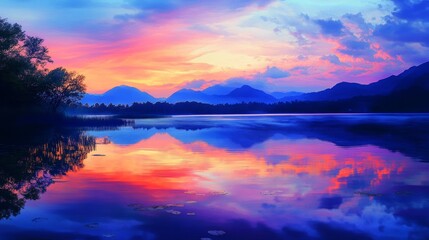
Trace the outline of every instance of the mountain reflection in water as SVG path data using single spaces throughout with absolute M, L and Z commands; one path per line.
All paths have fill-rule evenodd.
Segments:
M 49 188 L 38 201 L 29 201 L 17 217 L 6 216 L 9 220 L 0 222 L 0 234 L 6 239 L 28 239 L 35 234 L 45 239 L 203 239 L 407 239 L 424 239 L 429 237 L 429 185 L 427 144 L 428 140 L 428 115 L 385 115 L 299 116 L 208 116 L 137 120 L 135 126 L 123 127 L 118 130 L 90 131 L 52 142 L 51 147 L 27 152 L 28 160 L 2 170 L 2 186 L 16 185 L 10 190 L 18 199 L 24 199 L 30 185 L 38 183 L 37 195 Z M 12 174 L 16 167 L 31 174 Z

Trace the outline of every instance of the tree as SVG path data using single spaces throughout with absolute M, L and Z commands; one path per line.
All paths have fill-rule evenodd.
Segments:
M 75 72 L 69 72 L 63 68 L 58 68 L 50 71 L 46 68 L 46 64 L 54 62 L 48 54 L 48 49 L 43 44 L 43 39 L 26 35 L 20 25 L 8 23 L 6 19 L 0 18 L 0 110 L 10 111 L 18 108 L 25 111 L 34 108 L 38 111 L 47 106 L 56 113 L 60 107 L 70 105 L 76 103 L 82 98 L 85 91 L 84 76 L 80 75 Z
M 63 68 L 56 68 L 48 73 L 45 78 L 44 83 L 44 90 L 41 94 L 41 98 L 48 104 L 51 109 L 55 112 L 62 106 L 69 106 L 73 104 L 77 103 L 81 100 L 84 95 L 86 88 L 84 82 L 85 78 L 83 75 L 79 75 L 75 72 L 69 72 Z
M 32 105 L 38 102 L 36 91 L 40 91 L 40 85 L 47 70 L 44 68 L 46 64 L 52 62 L 51 58 L 48 54 L 48 49 L 42 45 L 44 40 L 36 37 L 27 36 L 20 25 L 8 23 L 6 19 L 0 18 L 0 106 L 5 106 L 11 108 L 19 106 Z

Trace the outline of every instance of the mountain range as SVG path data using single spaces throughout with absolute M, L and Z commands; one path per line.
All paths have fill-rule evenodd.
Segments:
M 338 83 L 333 87 L 319 92 L 307 93 L 295 96 L 288 96 L 281 99 L 280 101 L 291 101 L 295 100 L 304 101 L 327 101 L 347 99 L 359 96 L 383 96 L 391 94 L 395 92 L 403 91 L 412 88 L 420 88 L 429 90 L 429 61 L 421 65 L 412 67 L 397 76 L 393 75 L 389 77 L 370 84 L 365 85 L 356 83 L 344 82 Z
M 113 88 L 103 94 L 95 95 L 97 94 L 86 94 L 82 100 L 82 103 L 92 105 L 97 103 L 112 104 L 116 105 L 119 104 L 131 104 L 135 102 L 166 102 L 170 103 L 187 102 L 199 102 L 213 104 L 231 103 L 252 102 L 273 103 L 278 101 L 279 99 L 260 90 L 251 87 L 247 85 L 244 85 L 238 88 L 233 88 L 217 85 L 210 87 L 202 91 L 198 91 L 190 89 L 182 89 L 174 93 L 166 99 L 156 98 L 145 92 L 133 87 L 122 85 Z M 288 93 L 282 93 L 287 96 L 288 96 Z
M 298 101 L 331 101 L 348 99 L 361 96 L 384 96 L 411 89 L 427 90 L 429 95 L 429 61 L 419 66 L 412 67 L 398 75 L 394 75 L 370 84 L 363 84 L 347 82 L 342 82 L 337 84 L 331 88 L 316 92 L 307 93 L 293 92 L 279 92 L 267 93 L 261 90 L 256 89 L 246 85 L 236 88 L 220 85 L 215 85 L 200 91 L 189 89 L 181 89 L 165 99 L 156 98 L 147 93 L 136 88 L 122 85 L 113 88 L 103 94 L 98 95 L 92 94 L 86 94 L 81 103 L 92 105 L 96 103 L 113 104 L 131 104 L 135 102 L 166 102 L 170 103 L 187 102 L 199 102 L 213 104 L 252 102 L 268 103 Z
M 122 104 L 131 104 L 135 102 L 156 102 L 157 100 L 156 98 L 145 92 L 143 92 L 136 88 L 128 86 L 122 85 L 121 86 L 117 86 L 109 90 L 103 94 L 86 94 L 82 100 L 82 103 L 92 105 L 96 103 L 102 103 L 109 104 L 111 103 L 115 105 Z

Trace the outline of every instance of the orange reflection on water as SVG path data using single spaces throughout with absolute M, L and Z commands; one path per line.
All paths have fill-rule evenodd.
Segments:
M 163 191 L 163 198 L 174 199 L 177 193 L 190 190 L 206 192 L 211 191 L 226 191 L 238 197 L 245 193 L 246 199 L 259 198 L 262 191 L 273 189 L 282 189 L 285 196 L 290 196 L 317 193 L 332 193 L 339 190 L 348 183 L 348 179 L 360 175 L 366 174 L 367 187 L 375 186 L 392 173 L 399 172 L 406 168 L 405 161 L 392 161 L 400 155 L 371 146 L 348 148 L 340 148 L 331 143 L 314 140 L 270 140 L 251 148 L 233 151 L 226 149 L 217 148 L 201 141 L 189 143 L 184 143 L 165 133 L 158 133 L 150 138 L 133 145 L 99 144 L 94 154 L 104 154 L 106 157 L 91 156 L 85 160 L 85 168 L 79 172 L 79 178 L 85 176 L 101 180 L 105 182 L 119 182 L 150 195 Z M 271 162 L 270 157 L 276 155 L 279 160 L 275 163 Z M 77 181 L 84 185 L 84 181 Z

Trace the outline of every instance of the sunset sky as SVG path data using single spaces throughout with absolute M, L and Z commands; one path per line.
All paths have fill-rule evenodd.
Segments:
M 159 97 L 164 97 L 181 88 L 201 89 L 216 84 L 235 86 L 246 84 L 267 91 L 312 91 L 324 89 L 342 81 L 369 83 L 394 74 L 398 74 L 407 68 L 429 60 L 429 1 L 423 0 L 323 0 L 219 0 L 213 1 L 193 0 L 1 0 L 0 5 L 0 17 L 19 23 L 28 34 L 43 38 L 55 62 L 49 68 L 62 66 L 85 75 L 88 92 L 101 93 L 117 85 L 130 85 Z

